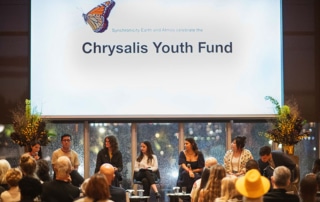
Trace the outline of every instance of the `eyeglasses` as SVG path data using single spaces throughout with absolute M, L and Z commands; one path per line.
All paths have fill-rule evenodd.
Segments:
M 65 139 L 61 141 L 65 142 L 70 142 L 72 140 L 68 139 Z

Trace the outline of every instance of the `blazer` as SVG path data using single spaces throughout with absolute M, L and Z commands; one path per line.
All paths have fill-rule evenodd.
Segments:
M 291 158 L 282 152 L 278 151 L 273 151 L 271 152 L 273 161 L 274 161 L 275 167 L 281 166 L 285 166 L 286 167 L 290 170 L 292 175 L 291 177 L 293 180 L 295 173 L 294 175 L 294 170 L 296 166 L 296 165 Z M 269 163 L 267 162 L 265 163 L 261 161 L 261 159 L 258 160 L 259 168 L 262 176 L 263 175 L 264 175 L 264 169 L 269 166 Z M 270 179 L 271 176 L 264 176 Z M 273 171 L 272 173 L 270 173 L 267 175 L 272 175 Z
M 110 158 L 107 148 L 104 148 L 99 151 L 97 156 L 96 163 L 95 173 L 97 173 L 100 169 L 101 165 L 105 163 L 109 163 L 115 167 L 119 168 L 118 169 L 118 172 L 120 172 L 123 170 L 123 166 L 122 155 L 120 151 L 119 150 L 113 153 L 113 155 L 111 159 Z

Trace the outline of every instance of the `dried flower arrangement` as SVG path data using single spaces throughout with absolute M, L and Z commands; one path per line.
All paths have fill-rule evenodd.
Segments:
M 13 125 L 14 132 L 10 134 L 13 142 L 21 146 L 29 146 L 32 141 L 39 141 L 42 146 L 46 146 L 50 141 L 50 137 L 55 136 L 55 133 L 50 133 L 46 128 L 46 120 L 42 119 L 40 114 L 34 109 L 31 114 L 31 100 L 26 99 L 25 103 L 25 107 L 19 105 L 16 109 L 12 111 Z
M 277 100 L 270 96 L 266 96 L 265 99 L 271 101 L 275 106 L 277 113 L 277 117 L 271 121 L 272 128 L 265 132 L 265 136 L 274 142 L 284 145 L 288 146 L 296 144 L 304 138 L 310 136 L 310 131 L 303 128 L 307 121 L 301 117 L 298 105 L 294 100 L 289 100 L 286 105 L 280 106 Z

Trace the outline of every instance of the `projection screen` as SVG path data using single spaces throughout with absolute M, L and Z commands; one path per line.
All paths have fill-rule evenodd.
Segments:
M 47 118 L 90 118 L 95 117 L 122 118 L 227 117 L 266 117 L 275 113 L 272 104 L 263 98 L 270 95 L 283 103 L 282 60 L 282 2 L 278 0 L 160 0 L 107 0 L 75 0 L 71 1 L 61 0 L 31 0 L 31 102 Z

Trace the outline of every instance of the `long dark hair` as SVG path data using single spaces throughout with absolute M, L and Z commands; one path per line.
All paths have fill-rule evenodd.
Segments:
M 237 149 L 241 149 L 241 151 L 244 147 L 246 142 L 246 137 L 244 136 L 237 136 L 231 140 L 233 141 L 231 142 L 235 141 Z
M 28 145 L 28 151 L 31 152 L 32 151 L 32 147 L 36 145 L 37 144 L 39 144 L 40 146 L 40 148 L 38 152 L 39 159 L 43 158 L 42 157 L 42 153 L 41 144 L 40 141 L 36 140 L 34 140 L 30 142 L 30 145 Z
M 107 149 L 105 145 L 106 140 L 108 139 L 112 150 L 112 154 L 113 153 L 119 150 L 119 147 L 117 139 L 114 135 L 108 135 L 110 136 L 106 136 L 106 138 L 104 140 L 104 147 Z
M 38 161 L 37 159 L 37 163 L 38 169 L 36 171 L 37 176 L 44 182 L 50 181 L 52 180 L 49 173 L 50 171 L 49 165 L 48 161 L 47 161 L 43 159 L 39 159 Z
M 195 200 L 196 201 L 198 201 L 199 196 L 201 189 L 204 189 L 205 188 L 207 183 L 209 179 L 210 173 L 210 169 L 208 168 L 204 168 L 204 169 L 201 176 L 201 182 L 199 188 L 196 193 Z
M 151 163 L 153 159 L 153 155 L 154 153 L 152 149 L 151 143 L 148 141 L 143 141 L 142 143 L 146 145 L 147 147 L 146 155 L 148 156 L 148 161 L 147 159 L 148 164 L 150 161 Z M 141 161 L 143 157 L 143 154 L 140 149 L 140 153 L 137 159 L 138 163 L 139 162 Z
M 192 149 L 195 153 L 196 157 L 198 155 L 200 151 L 199 150 L 197 145 L 194 139 L 190 137 L 189 138 L 185 138 L 185 141 L 187 141 L 192 145 Z

